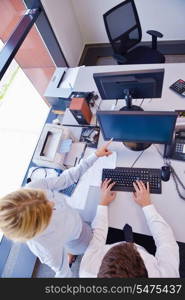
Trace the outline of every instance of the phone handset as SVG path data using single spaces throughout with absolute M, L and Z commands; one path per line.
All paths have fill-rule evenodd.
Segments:
M 167 158 L 171 158 L 176 159 L 185 160 L 185 130 L 181 130 L 176 132 L 172 142 L 170 145 L 165 145 L 164 153 L 164 157 Z M 183 154 L 183 158 L 182 156 Z

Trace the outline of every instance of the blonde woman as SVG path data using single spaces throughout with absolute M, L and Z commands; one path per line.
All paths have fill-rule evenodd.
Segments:
M 84 174 L 87 169 L 91 167 L 98 157 L 109 156 L 112 152 L 108 150 L 110 141 L 86 159 L 82 160 L 79 165 L 64 171 L 59 177 L 52 177 L 29 183 L 26 187 L 11 193 L 0 199 L 0 228 L 7 237 L 15 241 L 26 242 L 31 251 L 39 258 L 41 262 L 46 264 L 52 268 L 56 274 L 55 277 L 71 277 L 72 275 L 69 265 L 67 254 L 71 253 L 74 255 L 83 254 L 87 247 L 92 237 L 92 232 L 90 226 L 82 220 L 78 212 L 67 204 L 63 196 L 58 191 L 67 187 L 76 182 Z

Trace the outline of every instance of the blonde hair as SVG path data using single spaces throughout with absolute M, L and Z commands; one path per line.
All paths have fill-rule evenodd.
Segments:
M 25 189 L 23 188 L 11 193 L 0 199 L 0 228 L 3 233 L 9 238 L 13 240 L 18 241 L 24 242 L 27 240 L 31 239 L 44 230 L 49 224 L 52 213 L 52 209 L 51 202 L 47 198 L 43 191 L 38 189 Z

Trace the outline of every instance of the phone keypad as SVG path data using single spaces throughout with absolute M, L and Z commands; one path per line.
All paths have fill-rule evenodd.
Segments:
M 183 148 L 184 144 L 178 144 L 177 142 L 176 146 L 176 150 L 175 148 L 176 152 L 182 153 L 183 152 Z
M 185 96 L 185 81 L 181 79 L 178 80 L 173 84 L 170 86 L 171 89 L 180 94 L 184 96 Z

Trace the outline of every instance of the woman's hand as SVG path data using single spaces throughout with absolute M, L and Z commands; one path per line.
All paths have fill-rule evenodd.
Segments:
M 108 156 L 112 154 L 112 152 L 108 150 L 108 146 L 111 144 L 112 140 L 112 139 L 107 143 L 103 145 L 103 146 L 98 149 L 97 150 L 95 153 L 97 157 L 99 157 Z

